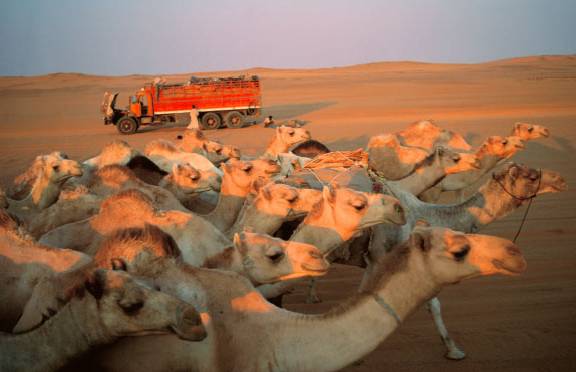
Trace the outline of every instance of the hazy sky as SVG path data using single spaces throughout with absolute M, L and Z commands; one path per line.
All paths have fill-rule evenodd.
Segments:
M 273 67 L 304 67 L 337 66 L 388 60 L 411 60 L 435 62 L 477 62 L 519 56 L 542 54 L 576 54 L 576 0 L 249 0 L 16 0 L 0 0 L 0 75 L 25 75 L 55 72 L 75 72 L 116 75 L 135 73 L 151 74 L 238 69 L 258 66 Z

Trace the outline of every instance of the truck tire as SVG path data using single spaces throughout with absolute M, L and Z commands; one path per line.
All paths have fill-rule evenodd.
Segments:
M 204 114 L 201 119 L 201 123 L 202 129 L 219 129 L 222 123 L 222 120 L 219 114 L 211 112 Z
M 226 124 L 228 128 L 241 128 L 244 124 L 244 117 L 240 112 L 236 111 L 232 111 L 227 114 L 225 120 Z
M 138 128 L 138 124 L 136 120 L 134 118 L 130 117 L 122 117 L 124 118 L 120 118 L 116 124 L 117 129 L 120 133 L 125 135 L 132 134 L 136 133 L 136 132 Z

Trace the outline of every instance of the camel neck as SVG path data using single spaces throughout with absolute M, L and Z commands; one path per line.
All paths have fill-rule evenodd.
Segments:
M 390 335 L 399 325 L 397 318 L 391 314 L 395 313 L 402 321 L 425 301 L 437 293 L 439 288 L 426 274 L 422 259 L 418 258 L 396 268 L 400 271 L 385 273 L 386 278 L 373 278 L 379 283 L 374 289 L 358 295 L 327 313 L 322 315 L 312 315 L 290 314 L 292 321 L 284 323 L 283 329 L 274 331 L 283 337 L 277 337 L 276 350 L 283 350 L 281 364 L 279 370 L 324 371 L 338 370 L 365 356 L 372 351 Z
M 401 180 L 393 181 L 387 181 L 415 195 L 418 195 L 442 181 L 446 176 L 446 172 L 436 157 L 435 157 L 432 163 L 423 162 L 421 166 L 417 168 L 409 175 Z
M 272 215 L 262 212 L 252 203 L 246 203 L 242 209 L 238 217 L 233 225 L 228 231 L 226 235 L 231 239 L 235 233 L 238 233 L 248 228 L 251 232 L 271 235 L 279 229 L 285 219 L 282 216 Z
M 222 232 L 224 232 L 230 229 L 236 220 L 249 192 L 249 188 L 244 188 L 234 185 L 225 174 L 222 184 L 217 205 L 211 212 L 202 216 Z
M 42 174 L 35 181 L 30 194 L 30 200 L 34 207 L 39 209 L 43 209 L 48 207 L 56 202 L 59 196 L 60 192 L 60 186 L 52 182 Z
M 298 227 L 289 240 L 292 241 L 311 244 L 317 247 L 325 256 L 345 242 L 338 232 L 333 229 L 325 227 L 310 225 L 305 219 Z
M 36 371 L 57 370 L 82 353 L 97 345 L 113 342 L 114 337 L 108 334 L 100 320 L 96 300 L 89 294 L 85 294 L 83 299 L 74 298 L 53 317 L 40 327 L 27 333 L 16 335 L 7 335 L 0 338 L 0 349 L 2 350 L 1 363 L 9 362 L 9 368 L 5 368 L 0 364 L 0 370 L 19 370 Z M 5 356 L 9 356 L 9 360 L 5 360 Z
M 274 137 L 270 143 L 269 144 L 264 155 L 273 158 L 277 157 L 280 153 L 284 153 L 288 151 L 289 147 L 289 146 L 282 141 L 277 137 Z

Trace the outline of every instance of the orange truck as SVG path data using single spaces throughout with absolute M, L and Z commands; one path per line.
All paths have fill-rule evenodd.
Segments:
M 211 78 L 200 78 L 192 77 L 188 82 L 180 84 L 171 84 L 153 83 L 147 84 L 133 95 L 129 97 L 129 106 L 123 110 L 115 107 L 116 100 L 118 93 L 105 93 L 101 111 L 104 115 L 104 124 L 115 124 L 118 131 L 123 134 L 134 134 L 140 126 L 145 125 L 175 122 L 178 115 L 187 114 L 194 108 L 198 111 L 200 124 L 203 129 L 218 129 L 224 124 L 230 128 L 239 128 L 243 126 L 247 118 L 260 115 L 261 106 L 261 86 L 258 76 L 241 77 Z

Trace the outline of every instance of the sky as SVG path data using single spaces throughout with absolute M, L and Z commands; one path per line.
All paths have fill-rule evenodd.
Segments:
M 34 75 L 58 72 L 76 72 L 102 75 L 161 74 L 243 69 L 254 67 L 291 68 L 330 67 L 384 61 L 405 61 L 472 63 L 522 56 L 549 54 L 576 54 L 576 0 L 229 0 L 0 0 L 0 75 Z

